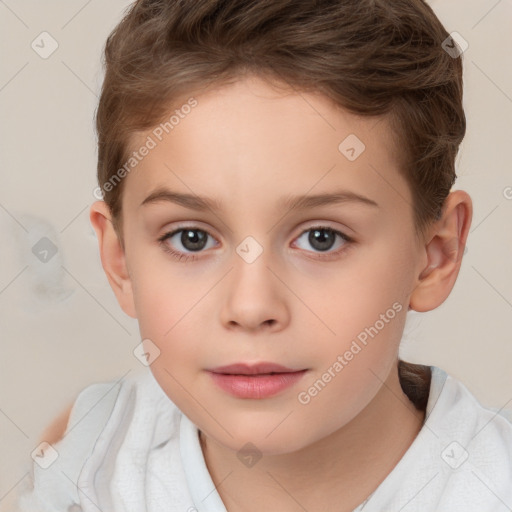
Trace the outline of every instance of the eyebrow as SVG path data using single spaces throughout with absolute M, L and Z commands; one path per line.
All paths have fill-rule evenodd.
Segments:
M 325 193 L 313 195 L 304 195 L 284 197 L 281 201 L 282 207 L 292 210 L 309 209 L 326 205 L 348 203 L 356 203 L 379 208 L 379 205 L 371 199 L 351 191 L 343 190 L 330 193 Z M 193 210 L 202 211 L 210 210 L 213 211 L 223 211 L 223 205 L 217 200 L 193 194 L 181 193 L 164 188 L 158 188 L 143 200 L 140 206 L 160 202 L 171 202 Z

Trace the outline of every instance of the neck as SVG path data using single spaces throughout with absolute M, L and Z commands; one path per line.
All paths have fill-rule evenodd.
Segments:
M 392 371 L 372 401 L 350 422 L 328 436 L 298 451 L 276 455 L 264 455 L 255 466 L 248 468 L 243 467 L 237 457 L 237 453 L 200 433 L 201 446 L 210 475 L 228 512 L 254 512 L 270 508 L 284 512 L 296 512 L 305 510 L 335 510 L 339 512 L 350 512 L 367 499 L 398 463 L 416 437 L 424 422 L 425 412 L 417 410 L 402 390 L 397 371 Z

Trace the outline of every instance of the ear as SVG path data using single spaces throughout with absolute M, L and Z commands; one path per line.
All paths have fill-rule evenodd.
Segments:
M 90 207 L 90 220 L 97 237 L 102 265 L 110 285 L 114 292 L 121 307 L 126 314 L 135 319 L 136 315 L 133 296 L 132 283 L 127 268 L 124 250 L 112 223 L 110 210 L 107 204 L 103 201 L 97 201 Z
M 421 250 L 425 252 L 427 262 L 427 266 L 418 269 L 417 283 L 411 295 L 409 308 L 419 312 L 430 311 L 441 305 L 449 295 L 454 285 L 460 269 L 463 254 L 472 218 L 472 202 L 470 197 L 466 192 L 458 190 L 450 193 L 446 198 L 441 217 L 432 227 L 427 237 L 428 243 Z

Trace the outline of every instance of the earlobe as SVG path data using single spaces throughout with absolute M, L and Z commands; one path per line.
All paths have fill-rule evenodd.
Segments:
M 95 231 L 98 240 L 101 262 L 110 285 L 123 311 L 132 318 L 136 318 L 136 314 L 134 303 L 132 284 L 126 263 L 125 252 L 113 225 L 110 210 L 107 204 L 103 201 L 97 201 L 90 207 L 90 221 Z
M 433 225 L 428 242 L 424 248 L 428 264 L 424 267 L 419 269 L 417 283 L 410 297 L 410 309 L 420 312 L 430 311 L 443 303 L 449 295 L 454 285 L 461 266 L 463 253 L 472 219 L 472 202 L 470 196 L 465 191 L 455 191 L 450 193 L 446 199 L 441 218 Z

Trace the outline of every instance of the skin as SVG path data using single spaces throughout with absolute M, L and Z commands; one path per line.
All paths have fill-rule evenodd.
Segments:
M 196 96 L 198 104 L 125 178 L 122 202 L 124 249 L 114 228 L 108 207 L 102 200 L 91 205 L 90 218 L 97 235 L 103 267 L 122 309 L 139 322 L 141 339 L 150 339 L 161 351 L 149 368 L 168 397 L 199 427 L 205 462 L 228 511 L 293 510 L 350 511 L 366 499 L 387 476 L 411 444 L 424 422 L 424 412 L 416 410 L 400 387 L 397 370 L 398 350 L 408 310 L 430 311 L 444 302 L 456 281 L 472 216 L 472 204 L 468 193 L 453 190 L 447 198 L 441 219 L 419 238 L 414 233 L 411 192 L 397 169 L 397 149 L 386 120 L 356 116 L 336 107 L 320 94 L 277 89 L 255 76 L 246 76 L 231 84 L 215 87 Z M 259 400 L 235 398 L 216 386 L 205 369 L 238 362 L 272 361 L 294 369 L 308 369 L 301 382 L 273 397 Z M 299 402 L 298 395 L 318 380 L 366 327 L 372 326 L 396 302 L 402 308 L 307 405 Z M 292 211 L 281 205 L 281 199 L 292 195 L 328 193 L 341 189 L 353 191 L 377 202 L 379 208 L 348 202 Z M 160 185 L 175 191 L 213 198 L 223 204 L 223 210 L 196 211 L 165 200 L 140 205 Z M 209 234 L 206 246 L 198 253 L 180 243 L 181 232 L 161 244 L 157 238 L 174 230 L 193 227 Z M 354 239 L 350 243 L 337 236 L 324 252 L 302 232 L 319 225 L 337 230 Z M 354 134 L 367 146 L 355 161 L 349 161 L 337 147 L 350 134 Z M 235 251 L 248 235 L 254 238 L 264 251 L 250 264 Z M 263 456 L 254 466 L 246 467 L 236 454 L 250 440 Z M 198 259 L 181 262 L 164 250 L 165 246 Z M 145 141 L 151 130 L 134 135 L 132 145 L 135 150 Z

